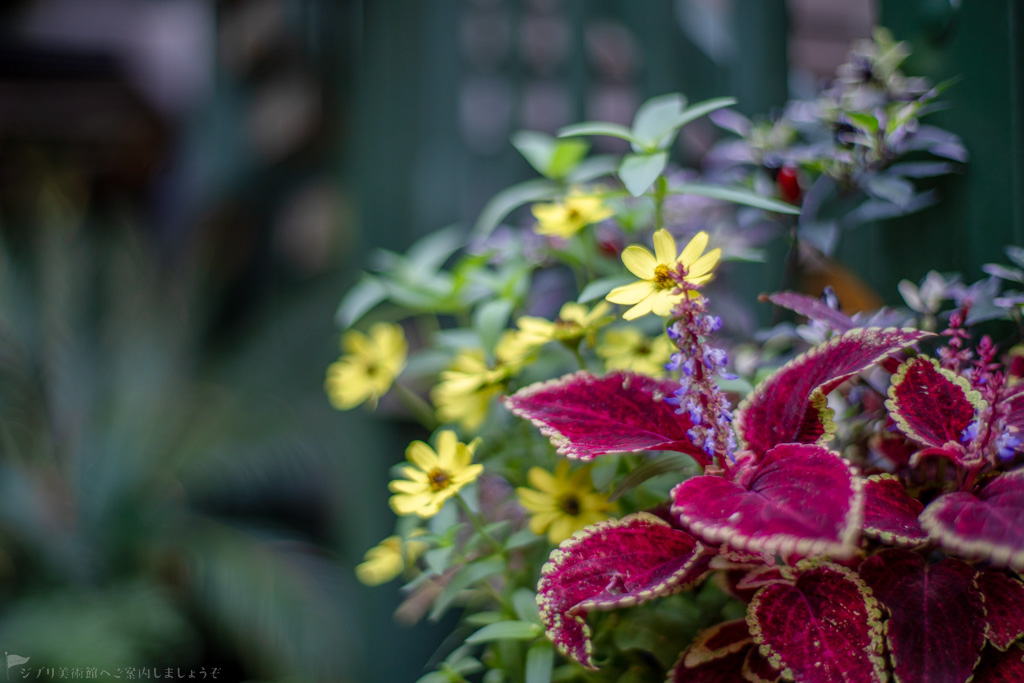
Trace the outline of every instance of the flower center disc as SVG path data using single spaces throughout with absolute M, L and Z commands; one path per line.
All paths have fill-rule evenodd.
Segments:
M 450 482 L 450 477 L 448 473 L 441 469 L 433 469 L 428 475 L 429 482 L 431 491 L 436 492 L 447 488 Z
M 578 499 L 575 495 L 570 494 L 562 497 L 558 501 L 560 509 L 568 515 L 575 516 L 579 514 L 580 510 L 580 503 Z
M 676 281 L 671 272 L 670 267 L 664 264 L 660 264 L 655 267 L 653 281 L 659 288 L 664 289 L 674 288 L 678 286 Z

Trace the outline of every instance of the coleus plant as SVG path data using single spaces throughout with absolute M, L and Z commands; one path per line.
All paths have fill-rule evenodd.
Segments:
M 510 411 L 535 423 L 562 455 L 585 460 L 622 452 L 675 451 L 690 455 L 704 472 L 676 485 L 666 506 L 586 527 L 553 551 L 539 581 L 537 600 L 548 636 L 565 656 L 593 669 L 597 664 L 587 613 L 628 607 L 691 588 L 715 574 L 733 595 L 747 601 L 746 618 L 713 626 L 685 647 L 669 677 L 670 681 L 1024 681 L 1024 650 L 1016 643 L 1024 633 L 1024 587 L 1016 573 L 1024 570 L 1024 469 L 1014 469 L 1024 420 L 1024 384 L 1011 384 L 990 340 L 983 338 L 975 353 L 967 349 L 962 313 L 954 314 L 937 360 L 917 353 L 918 342 L 934 342 L 935 334 L 913 329 L 863 327 L 823 303 L 795 294 L 775 295 L 774 300 L 832 327 L 834 336 L 777 370 L 742 401 L 734 415 L 713 377 L 724 370 L 724 353 L 708 344 L 719 324 L 695 291 L 674 307 L 668 331 L 679 350 L 670 363 L 680 380 L 658 380 L 629 372 L 613 372 L 601 377 L 583 371 L 527 387 L 504 400 Z M 827 394 L 877 364 L 892 374 L 879 438 L 899 441 L 888 467 L 859 467 L 829 448 L 836 430 Z M 680 290 L 693 289 L 680 271 L 675 274 Z

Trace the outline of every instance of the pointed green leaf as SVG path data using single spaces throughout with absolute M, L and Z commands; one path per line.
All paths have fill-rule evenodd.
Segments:
M 559 138 L 578 136 L 595 135 L 599 135 L 615 137 L 633 142 L 635 141 L 629 129 L 624 126 L 617 124 L 605 122 L 585 122 L 564 127 L 556 133 Z
M 680 117 L 686 105 L 686 98 L 677 92 L 650 99 L 642 104 L 635 115 L 632 130 L 633 141 L 647 150 L 652 150 L 657 147 L 664 137 L 673 130 L 674 121 Z
M 429 620 L 436 621 L 443 615 L 462 591 L 478 581 L 505 571 L 505 561 L 498 557 L 489 557 L 474 562 L 467 565 L 460 570 L 442 591 L 436 600 L 429 616 Z
M 388 291 L 384 284 L 372 276 L 364 274 L 362 279 L 352 287 L 342 300 L 337 310 L 335 317 L 336 324 L 344 329 L 349 327 L 387 297 Z
M 468 637 L 465 643 L 475 644 L 497 640 L 531 640 L 543 634 L 543 627 L 539 624 L 521 621 L 501 621 L 483 627 Z
M 670 453 L 660 457 L 649 459 L 629 472 L 621 481 L 609 497 L 609 501 L 613 501 L 653 477 L 673 472 L 691 475 L 697 473 L 696 463 L 693 458 L 681 453 Z
M 511 136 L 511 143 L 537 172 L 545 176 L 549 176 L 549 170 L 554 153 L 556 140 L 548 135 L 533 131 L 518 131 Z
M 784 214 L 799 215 L 800 208 L 791 204 L 759 195 L 743 188 L 727 187 L 690 183 L 675 186 L 669 189 L 669 194 L 690 194 L 722 200 Z
M 569 174 L 567 179 L 572 183 L 586 183 L 601 177 L 610 175 L 614 173 L 619 162 L 619 157 L 615 155 L 607 154 L 592 156 L 585 159 L 575 166 Z
M 559 195 L 558 186 L 546 179 L 534 179 L 511 186 L 494 195 L 481 212 L 474 227 L 472 237 L 476 239 L 484 239 L 496 228 L 507 215 L 520 206 L 531 202 L 549 200 Z
M 474 314 L 474 326 L 480 336 L 483 348 L 489 352 L 493 350 L 501 334 L 506 328 L 513 306 L 510 301 L 503 299 L 495 299 L 485 303 L 478 307 Z
M 693 105 L 685 110 L 673 121 L 671 130 L 675 130 L 711 112 L 736 104 L 737 100 L 731 97 L 724 97 L 710 99 Z
M 559 179 L 564 177 L 574 170 L 589 150 L 590 146 L 586 141 L 573 139 L 559 140 L 555 146 L 549 166 L 547 175 L 554 179 Z
M 618 168 L 618 174 L 626 188 L 634 197 L 640 197 L 658 177 L 664 169 L 668 160 L 668 153 L 663 151 L 652 154 L 629 154 L 624 157 Z
M 543 640 L 531 645 L 527 653 L 525 673 L 525 683 L 550 683 L 551 679 L 554 660 L 554 649 L 551 643 Z

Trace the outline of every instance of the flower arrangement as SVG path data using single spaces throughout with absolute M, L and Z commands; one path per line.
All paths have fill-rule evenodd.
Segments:
M 462 681 L 483 670 L 483 681 L 911 681 L 1024 680 L 1024 582 L 1024 469 L 1020 469 L 1024 407 L 1021 353 L 974 331 L 976 322 L 1000 318 L 1020 322 L 1021 295 L 1002 291 L 1003 283 L 1024 281 L 1024 250 L 1007 250 L 1014 266 L 989 265 L 990 278 L 970 286 L 937 274 L 900 286 L 910 308 L 847 316 L 829 291 L 821 299 L 794 292 L 773 293 L 767 300 L 808 320 L 768 334 L 791 345 L 787 356 L 754 353 L 741 369 L 729 356 L 740 345 L 714 307 L 714 287 L 727 286 L 729 262 L 757 257 L 742 228 L 767 223 L 799 244 L 823 247 L 821 220 L 837 187 L 846 211 L 858 196 L 857 221 L 915 211 L 936 198 L 917 193 L 910 178 L 953 170 L 946 162 L 901 162 L 909 150 L 964 160 L 955 136 L 920 125 L 939 91 L 898 71 L 905 49 L 883 32 L 858 47 L 830 90 L 800 116 L 755 124 L 726 114 L 727 97 L 688 106 L 680 94 L 655 98 L 639 108 L 631 127 L 597 122 L 569 126 L 556 138 L 520 132 L 513 143 L 543 177 L 508 189 L 490 202 L 466 246 L 449 230 L 426 237 L 405 255 L 387 253 L 343 302 L 338 317 L 347 326 L 371 315 L 403 323 L 376 322 L 367 336 L 347 331 L 344 356 L 328 372 L 327 391 L 338 408 L 396 399 L 435 436 L 435 447 L 415 440 L 390 486 L 398 527 L 356 570 L 366 584 L 406 577 L 404 613 L 437 619 L 455 605 L 463 609 L 455 646 L 420 682 Z M 679 128 L 708 113 L 743 137 L 718 147 L 703 183 L 668 164 Z M 632 150 L 622 156 L 588 156 L 584 136 L 625 138 Z M 532 230 L 499 226 L 527 205 Z

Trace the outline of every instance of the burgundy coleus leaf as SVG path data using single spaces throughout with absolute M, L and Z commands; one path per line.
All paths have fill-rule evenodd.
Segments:
M 743 680 L 752 683 L 777 683 L 781 678 L 782 674 L 781 670 L 773 665 L 766 657 L 762 655 L 757 647 L 751 647 L 748 651 L 741 673 Z
M 982 596 L 985 615 L 985 637 L 994 647 L 1004 651 L 1024 635 L 1024 585 L 1018 580 L 1000 572 L 986 570 L 978 573 L 975 579 L 975 585 Z
M 893 377 L 886 406 L 900 430 L 909 437 L 929 447 L 942 450 L 959 463 L 963 461 L 964 449 L 962 437 L 965 430 L 985 404 L 979 392 L 972 390 L 968 381 L 943 368 L 933 358 L 919 357 L 903 363 Z
M 680 656 L 668 677 L 669 683 L 698 681 L 705 683 L 732 683 L 741 679 L 743 667 L 753 643 L 746 621 L 741 619 L 721 623 L 699 632 L 691 644 Z
M 737 582 L 736 587 L 741 590 L 754 589 L 759 589 L 767 585 L 775 583 L 792 583 L 793 579 L 792 575 L 792 571 L 789 567 L 781 566 L 767 566 L 754 569 L 748 572 Z
M 836 682 L 861 683 L 886 680 L 882 632 L 882 614 L 871 592 L 854 571 L 826 562 L 807 560 L 797 564 L 797 580 L 791 584 L 777 583 L 766 586 L 759 591 L 748 607 L 747 618 L 754 639 L 773 666 L 782 670 L 783 676 L 807 683 L 829 683 Z
M 1019 683 L 1024 680 L 1024 652 L 1018 647 L 1014 647 L 1004 652 L 990 647 L 983 651 L 981 659 L 975 667 L 971 683 Z
M 673 450 L 691 455 L 704 466 L 711 461 L 686 435 L 693 426 L 687 415 L 676 415 L 674 406 L 661 399 L 671 396 L 679 384 L 671 380 L 659 380 L 625 371 L 615 371 L 602 378 L 581 371 L 555 380 L 533 384 L 503 399 L 506 406 L 516 415 L 532 422 L 549 438 L 559 453 L 573 458 L 590 459 L 606 453 L 652 450 Z
M 736 414 L 736 429 L 743 446 L 760 456 L 779 443 L 825 443 L 831 438 L 834 427 L 831 420 L 832 412 L 827 406 L 826 396 L 844 381 L 929 334 L 918 330 L 887 328 L 857 328 L 835 337 L 794 359 L 757 386 L 740 405 Z
M 549 637 L 562 653 L 592 669 L 590 630 L 585 621 L 589 610 L 607 610 L 634 605 L 677 591 L 704 578 L 709 557 L 704 546 L 686 532 L 676 529 L 657 517 L 641 512 L 620 519 L 600 522 L 579 531 L 553 551 L 542 571 L 537 598 L 541 617 Z
M 918 546 L 928 542 L 929 536 L 920 526 L 918 517 L 923 509 L 923 505 L 907 493 L 899 479 L 890 473 L 868 476 L 864 488 L 864 514 L 863 531 L 866 536 L 879 540 L 884 544 L 905 547 Z
M 850 557 L 856 552 L 863 512 L 863 481 L 839 455 L 821 446 L 806 444 L 782 444 L 770 450 L 752 472 L 739 467 L 732 471 L 741 473 L 734 482 L 714 474 L 694 477 L 677 485 L 672 492 L 672 512 L 679 516 L 680 524 L 699 537 L 713 544 L 727 542 L 733 548 L 760 553 L 808 556 L 826 554 L 838 557 Z
M 1024 431 L 1024 383 L 1019 383 L 1005 391 L 1001 403 L 1001 411 L 1004 415 L 1003 421 L 1003 425 L 1014 428 L 1020 431 Z
M 763 301 L 767 300 L 776 305 L 793 311 L 807 318 L 824 323 L 832 330 L 843 333 L 855 328 L 857 324 L 847 315 L 841 311 L 833 308 L 819 298 L 791 291 L 784 291 L 766 295 L 760 295 L 759 300 Z
M 859 573 L 889 614 L 886 630 L 889 651 L 897 680 L 906 683 L 963 683 L 968 680 L 983 644 L 984 618 L 981 596 L 973 587 L 975 569 L 951 557 L 930 566 L 922 556 L 905 549 L 886 549 L 867 559 L 860 566 Z
M 965 491 L 946 493 L 933 500 L 919 516 L 922 527 L 945 551 L 967 559 L 985 560 L 995 568 L 1009 567 L 1018 572 L 1024 571 L 1024 469 L 1018 469 L 997 476 L 986 484 L 977 494 Z

